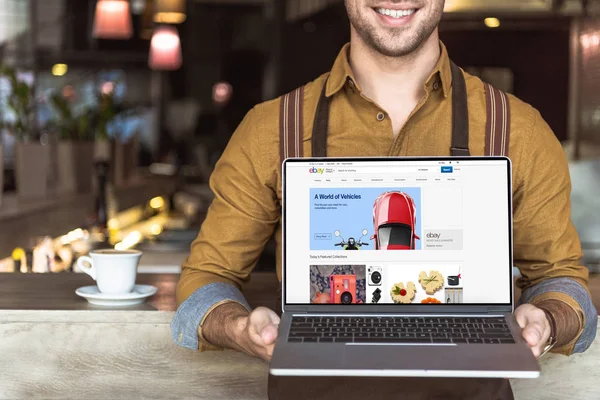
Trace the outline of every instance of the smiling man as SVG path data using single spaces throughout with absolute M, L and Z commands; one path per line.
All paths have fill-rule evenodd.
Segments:
M 452 62 L 437 33 L 444 6 L 444 0 L 410 0 L 404 1 L 346 0 L 345 4 L 351 24 L 351 41 L 340 52 L 330 72 L 305 85 L 290 96 L 300 105 L 303 130 L 299 132 L 303 155 L 311 154 L 311 135 L 326 138 L 326 155 L 331 156 L 451 156 L 453 136 L 452 94 L 462 83 L 453 79 Z M 281 280 L 281 153 L 287 145 L 280 140 L 280 114 L 283 102 L 280 98 L 256 106 L 249 112 L 232 137 L 211 178 L 215 199 L 185 264 L 177 290 L 178 311 L 172 323 L 173 337 L 178 344 L 194 350 L 233 348 L 269 361 L 278 332 L 279 316 L 266 308 L 250 309 L 240 290 L 249 277 L 267 241 L 274 233 L 278 244 L 277 273 Z M 523 289 L 522 304 L 514 311 L 531 350 L 538 357 L 546 347 L 565 355 L 585 351 L 595 338 L 597 318 L 587 287 L 588 271 L 580 264 L 581 250 L 578 236 L 570 219 L 570 178 L 565 154 L 555 136 L 538 111 L 513 96 L 507 96 L 504 110 L 510 109 L 510 142 L 503 136 L 500 143 L 507 147 L 501 152 L 510 156 L 513 164 L 514 252 L 515 263 L 523 275 L 517 283 Z M 490 89 L 479 79 L 460 71 L 464 79 L 468 112 L 468 152 L 472 155 L 486 155 L 490 144 L 486 142 L 486 95 Z M 316 112 L 322 101 L 329 103 L 328 122 L 323 127 Z

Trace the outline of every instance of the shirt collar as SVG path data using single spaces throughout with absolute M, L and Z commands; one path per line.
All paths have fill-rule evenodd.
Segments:
M 329 97 L 341 90 L 349 80 L 355 81 L 353 73 L 349 63 L 349 50 L 350 44 L 348 43 L 343 46 L 334 63 L 328 78 L 326 90 L 326 96 Z M 433 71 L 425 83 L 426 88 L 431 88 L 439 78 L 441 81 L 444 96 L 447 97 L 451 88 L 452 80 L 450 65 L 450 61 L 447 50 L 444 44 L 440 40 L 440 57 Z

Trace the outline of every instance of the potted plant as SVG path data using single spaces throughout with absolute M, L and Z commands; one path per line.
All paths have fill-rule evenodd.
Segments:
M 0 69 L 0 75 L 6 78 L 10 87 L 10 92 L 7 99 L 7 107 L 14 115 L 13 121 L 4 121 L 2 127 L 17 138 L 15 150 L 15 174 L 18 197 L 29 199 L 45 197 L 49 188 L 50 149 L 48 145 L 40 142 L 40 137 L 35 128 L 34 101 L 33 88 L 25 81 L 17 77 L 17 72 L 13 68 L 3 65 Z
M 56 93 L 51 96 L 50 101 L 56 113 L 58 118 L 55 122 L 55 128 L 59 135 L 58 150 L 58 179 L 60 191 L 65 192 L 87 193 L 92 191 L 93 178 L 94 148 L 95 133 L 91 121 L 93 112 L 88 109 L 83 110 L 79 115 L 75 115 L 70 102 L 62 93 Z
M 135 119 L 137 115 L 136 109 L 124 109 L 119 111 L 109 126 L 110 135 L 113 139 L 113 172 L 112 176 L 115 186 L 126 186 L 134 177 L 138 163 L 139 141 Z

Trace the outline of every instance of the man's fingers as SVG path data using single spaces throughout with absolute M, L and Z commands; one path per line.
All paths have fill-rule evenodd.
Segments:
M 531 349 L 534 357 L 538 358 L 541 354 L 544 341 L 544 328 L 541 323 L 537 322 L 532 322 L 527 325 L 523 331 L 523 336 L 527 343 Z
M 527 314 L 526 312 L 522 312 L 522 309 L 518 308 L 515 313 L 515 317 L 519 326 L 523 329 L 526 327 L 527 323 Z
M 271 345 L 276 341 L 278 332 L 278 328 L 275 324 L 271 324 L 264 326 L 260 333 L 260 336 L 263 341 L 264 345 Z
M 274 347 L 274 345 L 264 347 L 260 347 L 260 350 L 255 354 L 262 359 L 267 362 L 270 362 L 271 360 Z
M 523 338 L 526 340 L 530 347 L 534 347 L 540 344 L 543 338 L 544 328 L 539 322 L 531 322 L 524 328 L 523 333 Z
M 267 360 L 270 361 L 274 348 L 274 344 L 272 344 L 267 346 L 266 345 L 266 350 Z
M 259 307 L 250 314 L 248 331 L 251 339 L 256 345 L 263 346 L 272 345 L 277 338 L 278 330 L 278 326 L 280 322 L 279 316 L 271 310 L 263 307 Z
M 269 309 L 263 307 L 259 307 L 251 312 L 249 319 L 249 324 L 248 328 L 250 332 L 256 334 L 260 335 L 260 333 L 264 327 L 268 325 L 273 323 L 273 319 Z
M 268 312 L 269 315 L 272 323 L 277 326 L 280 324 L 280 317 L 273 311 L 267 308 L 265 308 L 266 312 Z
M 532 350 L 532 352 L 536 358 L 540 356 L 543 348 L 546 344 L 550 335 L 550 326 L 548 320 L 544 311 L 530 304 L 523 304 L 515 310 L 515 316 L 518 323 L 523 329 L 522 336 Z

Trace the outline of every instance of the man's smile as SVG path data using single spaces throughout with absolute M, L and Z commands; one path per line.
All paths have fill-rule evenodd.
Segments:
M 413 18 L 415 14 L 419 11 L 419 7 L 413 4 L 399 3 L 387 3 L 372 7 L 372 10 L 376 13 L 378 18 L 386 25 L 395 27 L 407 25 Z

